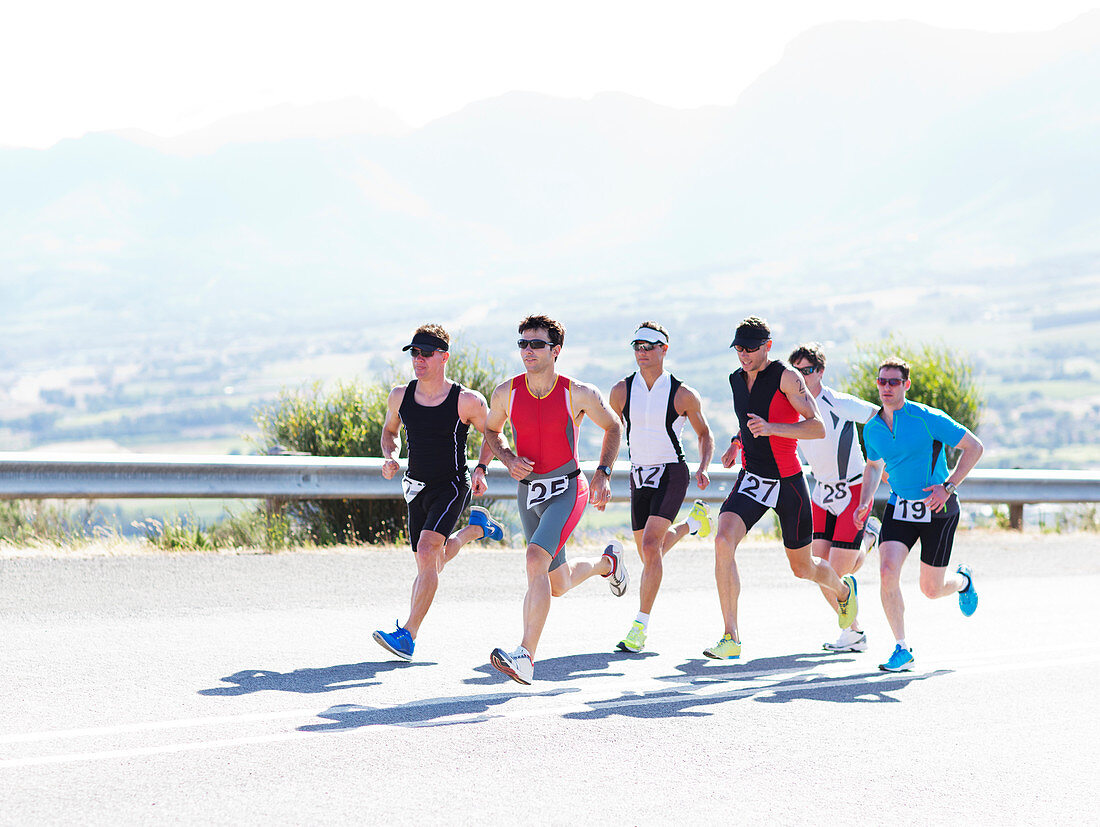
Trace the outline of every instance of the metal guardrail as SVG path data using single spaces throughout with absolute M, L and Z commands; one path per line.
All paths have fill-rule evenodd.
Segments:
M 301 456 L 230 456 L 57 454 L 0 452 L 0 499 L 117 499 L 140 498 L 310 499 L 393 499 L 402 496 L 399 479 L 384 480 L 380 474 L 381 458 L 336 458 Z M 1033 503 L 1100 502 L 1100 471 L 1022 470 L 974 469 L 959 490 L 963 502 L 1006 504 L 1016 508 Z M 736 478 L 736 471 L 714 467 L 710 472 L 711 484 L 704 492 L 690 484 L 688 498 L 714 503 L 724 500 Z M 516 485 L 500 463 L 494 462 L 489 468 L 489 496 L 513 497 Z M 629 501 L 628 462 L 618 461 L 612 480 L 612 500 L 619 502 Z M 591 477 L 596 463 L 582 463 L 582 469 Z M 884 499 L 889 491 L 882 485 L 877 499 Z

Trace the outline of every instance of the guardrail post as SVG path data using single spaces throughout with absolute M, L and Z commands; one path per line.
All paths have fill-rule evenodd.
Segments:
M 1011 530 L 1023 531 L 1023 511 L 1024 505 L 1021 503 L 1008 503 L 1009 513 L 1009 526 Z

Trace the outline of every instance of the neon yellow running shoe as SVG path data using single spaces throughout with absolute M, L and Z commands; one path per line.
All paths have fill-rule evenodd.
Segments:
M 687 518 L 690 531 L 692 521 L 697 522 L 699 527 L 694 531 L 691 531 L 692 534 L 701 538 L 707 537 L 711 533 L 710 517 L 708 507 L 700 500 L 696 500 L 688 514 Z
M 703 654 L 707 657 L 715 659 L 739 659 L 741 652 L 741 642 L 733 640 L 732 635 L 727 633 L 721 639 L 718 643 L 711 647 L 704 650 Z
M 617 644 L 618 651 L 637 653 L 642 651 L 645 647 L 646 635 L 646 631 L 644 625 L 639 621 L 634 621 L 627 636 Z
M 857 587 L 855 578 L 851 574 L 843 576 L 842 581 L 849 586 L 849 595 L 847 599 L 842 601 L 838 600 L 838 622 L 841 629 L 848 629 L 855 622 L 858 610 Z

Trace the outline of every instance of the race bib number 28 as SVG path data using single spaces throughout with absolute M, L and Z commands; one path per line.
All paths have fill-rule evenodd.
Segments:
M 778 502 L 780 481 L 775 479 L 762 478 L 745 471 L 737 488 L 737 492 L 745 495 L 767 507 L 774 508 Z
M 914 501 L 908 500 L 898 497 L 895 501 L 893 515 L 896 520 L 907 522 L 922 523 L 930 522 L 931 518 L 931 513 L 926 503 L 920 500 Z
M 553 478 L 534 480 L 529 483 L 527 495 L 527 508 L 532 508 L 545 502 L 565 492 L 569 486 L 569 476 L 561 476 Z
M 837 516 L 841 515 L 847 507 L 851 499 L 851 492 L 847 482 L 843 481 L 835 483 L 824 483 L 820 481 L 815 481 L 812 498 L 819 506 Z

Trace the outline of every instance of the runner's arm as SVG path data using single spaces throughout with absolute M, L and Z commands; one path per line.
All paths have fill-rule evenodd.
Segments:
M 772 423 L 755 414 L 748 414 L 748 426 L 754 437 L 775 436 L 797 439 L 819 439 L 825 436 L 824 424 L 812 394 L 808 391 L 802 376 L 796 371 L 785 368 L 780 381 L 780 389 L 803 420 L 793 423 Z
M 853 518 L 853 522 L 857 528 L 862 527 L 866 520 L 874 500 L 874 496 L 882 479 L 885 464 L 885 460 L 866 460 L 861 481 L 861 493 L 860 500 Z
M 380 440 L 382 456 L 385 461 L 382 467 L 382 476 L 386 479 L 392 479 L 399 469 L 399 465 L 396 458 L 399 449 L 400 431 L 400 419 L 399 412 L 406 386 L 398 386 L 391 389 L 387 401 L 387 409 Z
M 618 454 L 621 440 L 622 425 L 620 420 L 596 387 L 582 383 L 576 383 L 577 394 L 580 412 L 589 416 L 595 424 L 604 430 L 599 465 L 612 467 Z M 610 500 L 611 494 L 609 477 L 598 471 L 592 477 L 589 500 L 597 509 L 602 511 Z
M 474 390 L 466 389 L 461 392 L 459 399 L 459 415 L 463 422 L 474 426 L 483 436 L 481 454 L 486 453 L 484 438 L 488 413 L 488 406 L 482 394 Z M 486 477 L 486 470 L 479 464 L 471 474 L 471 489 L 474 496 L 482 496 L 488 489 Z M 479 463 L 488 464 L 487 460 L 482 460 L 479 456 Z
M 533 471 L 533 463 L 526 459 L 518 456 L 509 448 L 502 432 L 507 420 L 506 408 L 510 389 L 510 382 L 505 381 L 494 390 L 486 422 L 483 444 L 479 460 L 486 463 L 494 454 L 508 469 L 510 474 L 514 479 L 521 480 Z
M 681 386 L 677 393 L 676 406 L 677 413 L 687 416 L 688 420 L 697 434 L 699 450 L 699 466 L 696 472 L 696 483 L 699 489 L 705 489 L 709 484 L 710 480 L 707 470 L 712 459 L 714 450 L 714 440 L 709 425 L 701 406 L 701 399 L 695 390 L 687 386 Z M 683 407 L 679 404 L 683 400 Z
M 975 466 L 984 452 L 984 445 L 968 428 L 961 439 L 955 447 L 962 451 L 954 470 L 950 473 L 945 483 L 950 483 L 955 487 L 959 486 L 969 473 Z M 941 509 L 950 497 L 950 493 L 942 483 L 924 488 L 930 494 L 924 501 L 932 511 L 937 511 Z

